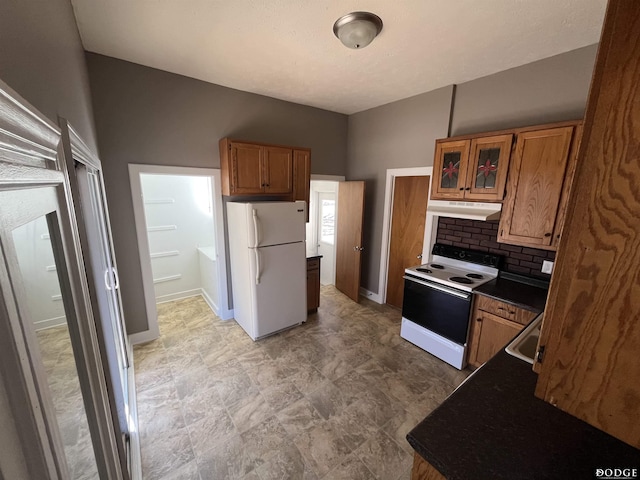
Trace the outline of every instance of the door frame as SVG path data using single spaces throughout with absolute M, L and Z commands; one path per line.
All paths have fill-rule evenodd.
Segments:
M 160 336 L 148 238 L 142 196 L 141 174 L 172 175 L 211 177 L 213 185 L 213 198 L 215 241 L 218 259 L 226 259 L 226 254 L 224 234 L 222 197 L 221 188 L 221 170 L 217 169 L 139 164 L 128 164 L 134 214 L 135 226 L 140 256 L 140 263 L 147 316 L 148 330 L 130 335 L 131 344 L 144 343 L 155 339 Z M 226 320 L 233 317 L 233 310 L 229 310 L 228 297 L 228 279 L 226 261 L 218 261 L 219 311 L 215 312 L 221 319 Z
M 101 477 L 119 479 L 123 478 L 115 437 L 104 372 L 97 341 L 96 327 L 90 304 L 76 221 L 70 199 L 65 190 L 66 179 L 60 165 L 64 160 L 60 129 L 4 83 L 0 80 L 0 191 L 20 200 L 1 220 L 2 237 L 0 269 L 0 374 L 0 420 L 6 427 L 0 450 L 0 460 L 4 473 L 18 477 L 41 478 L 61 478 L 66 470 L 64 455 L 61 451 L 62 441 L 51 417 L 53 405 L 47 388 L 43 388 L 44 368 L 39 361 L 39 353 L 34 343 L 33 332 L 24 322 L 29 320 L 24 307 L 24 291 L 21 279 L 13 242 L 9 237 L 12 223 L 17 226 L 26 219 L 48 214 L 48 223 L 68 325 L 71 338 L 96 461 Z
M 311 239 L 316 246 L 318 242 L 317 233 L 318 203 L 316 194 L 316 201 L 313 202 L 313 208 L 311 208 L 311 201 L 310 199 L 309 211 L 309 215 L 311 231 Z M 337 182 L 337 183 L 346 181 L 345 176 L 331 175 L 323 175 L 313 174 L 309 177 L 311 181 L 326 181 Z M 333 257 L 333 269 L 334 273 L 333 278 L 333 285 L 335 285 L 335 272 L 336 266 L 335 261 L 336 257 L 335 252 L 336 248 L 334 242 Z M 336 226 L 337 224 L 337 188 L 335 192 L 336 198 Z M 323 263 L 321 259 L 321 268 Z M 316 193 L 320 193 L 317 190 Z
M 428 196 L 430 198 L 433 179 L 433 167 L 413 167 L 407 168 L 387 169 L 386 173 L 385 192 L 385 197 L 383 213 L 382 243 L 381 250 L 379 274 L 379 283 L 378 294 L 372 293 L 366 296 L 377 303 L 386 304 L 387 281 L 389 261 L 393 198 L 396 177 L 409 176 L 430 176 Z M 427 207 L 422 255 L 425 260 L 427 258 L 432 245 L 433 216 L 429 215 Z
M 61 131 L 61 146 L 65 156 L 60 162 L 60 167 L 66 178 L 65 184 L 78 228 L 79 241 L 84 253 L 83 262 L 85 269 L 93 314 L 96 321 L 105 322 L 110 320 L 103 318 L 97 293 L 98 287 L 91 257 L 92 243 L 89 239 L 89 226 L 84 218 L 79 175 L 75 170 L 75 162 L 82 164 L 87 170 L 92 169 L 98 172 L 104 218 L 108 225 L 105 233 L 109 246 L 109 254 L 117 276 L 117 262 L 113 245 L 109 211 L 106 199 L 101 162 L 96 153 L 89 148 L 71 124 L 63 117 L 59 117 L 58 121 Z M 129 471 L 129 476 L 133 479 L 142 479 L 142 473 L 135 382 L 133 360 L 133 353 L 127 332 L 120 294 L 120 290 L 116 289 L 117 300 L 124 343 L 126 370 L 126 398 L 121 398 L 117 393 L 108 363 L 107 344 L 101 328 L 97 329 L 100 346 L 105 349 L 102 353 L 110 399 L 112 403 L 111 408 L 115 430 L 119 429 L 119 416 L 121 409 L 128 413 L 126 420 L 129 439 L 128 444 L 124 443 L 120 434 L 116 439 L 116 444 L 121 456 L 121 467 L 123 471 Z M 118 405 L 120 399 L 124 405 Z

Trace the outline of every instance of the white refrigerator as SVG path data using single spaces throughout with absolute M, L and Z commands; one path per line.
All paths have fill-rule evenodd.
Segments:
M 254 341 L 261 338 L 304 322 L 307 314 L 306 289 L 305 201 L 292 202 L 281 202 L 227 203 L 227 213 L 234 316 L 236 321 Z

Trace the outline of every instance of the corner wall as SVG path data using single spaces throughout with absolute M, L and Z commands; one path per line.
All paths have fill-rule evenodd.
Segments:
M 147 314 L 144 299 L 128 172 L 128 163 L 211 168 L 220 168 L 218 140 L 229 135 L 239 139 L 312 148 L 311 174 L 344 175 L 347 155 L 347 116 L 340 114 L 228 88 L 97 54 L 86 53 L 107 195 L 110 211 L 115 250 L 119 266 L 123 306 L 129 334 L 147 330 Z
M 447 87 L 349 116 L 347 180 L 366 180 L 364 244 L 366 249 L 363 260 L 362 287 L 374 293 L 379 293 L 379 269 L 381 250 L 385 169 L 422 166 L 432 166 L 436 138 L 576 119 L 583 117 L 598 45 L 592 45 L 461 84 L 456 87 L 453 108 L 449 109 L 453 87 Z M 451 120 L 451 133 L 446 134 Z
M 447 136 L 453 88 L 450 86 L 354 114 L 349 116 L 347 180 L 365 180 L 365 208 L 363 232 L 363 244 L 365 249 L 363 254 L 361 284 L 364 288 L 374 293 L 378 293 L 379 272 L 383 229 L 385 186 L 387 169 L 409 167 L 428 166 L 433 164 L 434 146 L 435 139 Z

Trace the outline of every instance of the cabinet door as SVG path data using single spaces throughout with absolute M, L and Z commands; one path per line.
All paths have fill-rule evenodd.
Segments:
M 480 366 L 491 358 L 522 330 L 523 326 L 489 313 L 478 310 L 476 310 L 472 319 L 473 325 L 473 334 L 472 343 L 469 356 L 469 363 L 476 366 Z
M 553 250 L 557 247 L 552 245 L 553 235 L 569 158 L 569 154 L 574 127 L 570 126 L 522 133 L 517 138 L 516 149 L 508 179 L 507 193 L 501 218 L 498 238 L 499 242 L 533 246 L 539 248 Z
M 310 151 L 306 150 L 293 150 L 293 201 L 302 200 L 306 202 L 307 206 L 306 214 L 307 216 L 306 221 L 309 222 L 310 178 Z
M 465 190 L 465 198 L 475 200 L 498 201 L 503 199 L 511 150 L 513 134 L 479 138 L 471 140 L 468 169 Z
M 434 161 L 434 180 L 432 184 L 432 188 L 431 199 L 462 199 L 464 195 L 465 182 L 467 177 L 467 168 L 470 144 L 470 140 L 461 140 L 463 141 L 437 142 Z
M 231 146 L 231 194 L 246 194 L 261 193 L 265 191 L 262 169 L 263 159 L 263 146 L 233 142 Z
M 311 259 L 307 261 L 307 311 L 314 311 L 318 309 L 319 305 L 320 276 L 319 263 L 320 263 L 319 259 Z
M 263 175 L 265 182 L 264 193 L 276 193 L 281 194 L 292 193 L 293 189 L 293 169 L 292 150 L 280 147 L 264 147 Z

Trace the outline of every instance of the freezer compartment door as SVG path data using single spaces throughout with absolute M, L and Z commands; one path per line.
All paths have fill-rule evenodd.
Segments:
M 298 202 L 272 202 L 252 203 L 248 204 L 247 212 L 248 241 L 250 247 L 258 247 L 305 241 L 305 201 Z
M 251 272 L 255 274 L 255 302 L 254 331 L 257 339 L 305 321 L 307 313 L 306 304 L 306 272 L 305 243 L 296 243 L 266 247 L 255 249 L 256 258 Z

